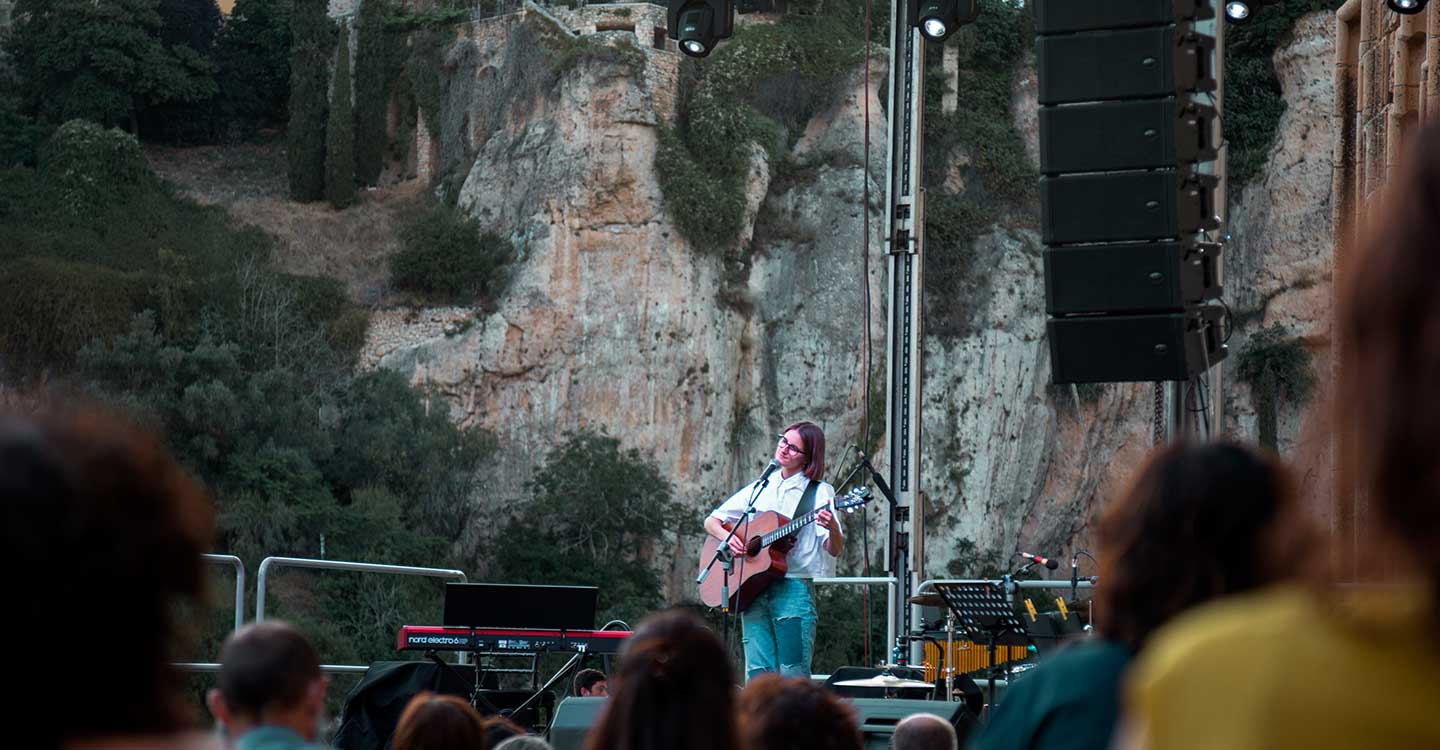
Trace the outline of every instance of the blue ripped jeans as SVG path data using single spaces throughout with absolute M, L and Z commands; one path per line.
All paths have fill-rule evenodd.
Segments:
M 747 680 L 763 672 L 777 672 L 788 677 L 810 677 L 816 616 L 812 595 L 813 584 L 809 579 L 783 578 L 772 583 L 741 615 Z

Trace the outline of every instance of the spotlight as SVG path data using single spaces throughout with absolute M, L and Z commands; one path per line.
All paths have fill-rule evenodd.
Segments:
M 1428 0 L 1386 0 L 1387 6 L 1397 14 L 1408 15 L 1418 14 L 1425 10 Z
M 978 0 L 909 0 L 909 16 L 911 24 L 917 26 L 924 37 L 932 41 L 942 41 L 961 26 L 973 22 L 979 14 Z
M 693 57 L 704 57 L 711 53 L 718 42 L 733 35 L 734 0 L 671 0 L 667 12 L 667 37 L 677 40 L 681 52 Z
M 1224 5 L 1224 13 L 1227 20 L 1232 23 L 1237 24 L 1243 24 L 1248 22 L 1252 19 L 1253 11 L 1252 4 L 1246 0 L 1228 0 Z

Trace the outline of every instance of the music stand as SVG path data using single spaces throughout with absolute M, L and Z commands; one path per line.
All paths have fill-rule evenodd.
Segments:
M 1027 636 L 1026 627 L 1014 613 L 1013 605 L 1002 584 L 991 581 L 969 582 L 937 582 L 933 584 L 958 624 L 973 641 L 986 643 L 989 655 L 988 684 L 989 690 L 988 699 L 991 704 L 995 703 L 996 645 L 1025 645 Z

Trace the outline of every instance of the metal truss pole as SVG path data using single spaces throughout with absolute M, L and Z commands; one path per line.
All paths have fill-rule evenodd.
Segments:
M 915 613 L 907 601 L 918 582 L 920 545 L 919 468 L 922 337 L 921 289 L 922 283 L 923 196 L 921 190 L 925 41 L 910 21 L 906 0 L 899 0 L 891 5 L 886 208 L 884 231 L 888 245 L 887 414 L 888 481 L 893 494 L 887 544 L 887 571 L 897 579 L 888 608 L 891 632 L 898 636 L 908 636 Z M 918 652 L 918 646 L 902 651 L 907 654 Z

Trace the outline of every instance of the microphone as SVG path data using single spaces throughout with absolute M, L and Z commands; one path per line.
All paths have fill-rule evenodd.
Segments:
M 1071 565 L 1071 575 L 1072 599 L 1078 598 L 1078 554 L 1072 554 Z
M 1050 570 L 1056 570 L 1059 566 L 1058 561 L 1041 556 L 1023 552 L 1019 552 L 1020 556 L 1035 563 L 1042 565 Z
M 766 482 L 771 474 L 781 467 L 778 460 L 772 458 L 771 460 L 755 484 L 762 484 Z

